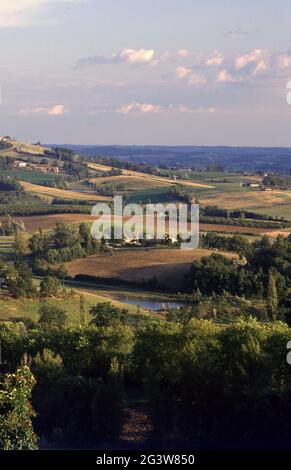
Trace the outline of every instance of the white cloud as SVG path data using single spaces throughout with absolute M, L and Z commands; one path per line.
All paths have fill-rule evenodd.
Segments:
M 190 51 L 186 49 L 179 49 L 177 52 L 178 57 L 187 58 L 191 56 L 191 51 Z
M 9 27 L 20 26 L 26 23 L 28 19 L 27 16 L 32 12 L 33 12 L 43 4 L 44 4 L 46 0 L 13 0 L 9 1 L 3 0 L 0 3 L 0 27 Z
M 175 73 L 178 79 L 183 80 L 187 79 L 187 83 L 190 85 L 196 85 L 205 84 L 207 81 L 205 77 L 199 73 L 193 73 L 193 70 L 190 68 L 180 66 L 176 68 Z
M 264 54 L 262 50 L 260 49 L 254 49 L 254 50 L 246 54 L 237 57 L 235 61 L 235 67 L 238 69 L 242 69 L 244 68 L 250 64 L 252 64 L 260 62 L 263 58 Z
M 157 113 L 162 111 L 162 107 L 159 105 L 152 104 L 148 103 L 143 103 L 133 102 L 129 104 L 117 109 L 116 112 L 122 114 L 146 114 Z
M 154 58 L 155 52 L 153 49 L 141 49 L 137 50 L 131 49 L 126 49 L 120 53 L 120 56 L 121 60 L 125 60 L 128 63 L 132 65 L 146 64 L 151 62 Z
M 163 77 L 170 77 L 171 82 L 180 81 L 186 85 L 200 87 L 206 84 L 209 86 L 216 83 L 235 83 L 237 84 L 257 80 L 255 79 L 267 80 L 277 76 L 284 71 L 291 67 L 291 53 L 287 52 L 276 53 L 271 51 L 258 48 L 255 48 L 237 56 L 224 55 L 221 51 L 215 50 L 211 53 L 207 54 L 191 51 L 187 49 L 179 49 L 172 51 L 157 52 L 153 49 L 126 49 L 117 53 L 109 54 L 101 54 L 79 61 L 79 65 L 86 64 L 115 64 L 124 63 L 130 66 L 146 65 L 157 69 L 163 73 Z
M 28 108 L 24 108 L 19 111 L 19 114 L 25 115 L 38 114 L 45 114 L 51 116 L 63 116 L 66 112 L 67 114 L 68 110 L 64 105 L 58 104 L 51 107 L 42 107 Z
M 238 56 L 231 60 L 229 60 L 226 67 L 219 71 L 216 82 L 227 83 L 225 82 L 234 83 L 244 82 L 252 80 L 258 76 L 262 76 L 265 74 L 275 72 L 278 67 L 276 63 L 275 54 L 270 54 L 269 51 L 265 51 L 260 49 L 254 49 L 247 53 L 239 56 Z
M 236 80 L 227 70 L 223 70 L 219 72 L 217 79 L 217 81 L 222 83 L 229 82 L 235 82 Z
M 180 66 L 176 68 L 176 75 L 179 79 L 183 79 L 189 77 L 190 74 L 191 76 L 192 70 L 192 69 Z
M 254 75 L 258 74 L 259 73 L 267 70 L 269 66 L 268 61 L 263 59 L 257 63 L 255 68 L 252 73 Z
M 157 104 L 143 103 L 133 102 L 129 104 L 117 109 L 116 112 L 124 115 L 131 114 L 140 115 L 144 114 L 163 113 L 180 113 L 184 114 L 188 113 L 195 114 L 203 113 L 208 114 L 212 114 L 216 112 L 216 108 L 212 107 L 190 107 L 186 105 L 176 105 L 170 104 L 166 106 L 156 105 Z
M 88 65 L 109 64 L 126 63 L 130 65 L 156 65 L 155 52 L 153 49 L 126 49 L 117 53 L 109 54 L 98 54 L 95 56 L 82 59 L 78 61 L 78 65 Z
M 283 70 L 290 67 L 291 65 L 291 56 L 287 54 L 288 55 L 283 55 L 279 56 L 278 60 L 278 64 L 280 69 Z
M 40 10 L 43 5 L 49 4 L 52 0 L 0 0 L 0 27 L 5 28 L 26 26 L 32 24 L 36 21 L 35 14 Z M 85 0 L 53 0 L 56 2 L 68 2 L 72 3 L 79 2 Z
M 217 66 L 222 65 L 225 59 L 224 55 L 221 53 L 217 51 L 215 51 L 213 56 L 212 56 L 207 59 L 206 60 L 205 64 L 208 66 Z
M 46 114 L 48 114 L 52 116 L 60 116 L 64 115 L 67 111 L 66 107 L 63 105 L 56 105 L 49 109 L 44 110 L 48 113 Z
M 167 50 L 161 53 L 160 56 L 160 60 L 165 62 L 170 61 L 175 61 L 183 59 L 191 58 L 193 56 L 193 52 L 188 50 L 189 49 L 182 48 L 184 49 L 172 50 Z

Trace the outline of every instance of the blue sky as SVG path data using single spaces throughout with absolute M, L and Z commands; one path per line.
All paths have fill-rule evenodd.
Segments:
M 286 0 L 223 0 L 9 0 L 0 0 L 0 61 L 2 100 L 0 108 L 0 133 L 31 141 L 39 140 L 46 143 L 203 145 L 232 145 L 291 146 L 291 107 L 286 100 L 288 82 L 291 78 L 291 4 Z

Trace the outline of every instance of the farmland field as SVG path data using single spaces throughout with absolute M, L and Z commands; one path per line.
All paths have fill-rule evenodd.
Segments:
M 268 215 L 274 217 L 283 217 L 288 220 L 291 220 L 291 201 L 286 203 L 281 203 L 271 206 L 266 205 L 262 206 L 259 206 L 253 211 L 262 214 Z
M 208 224 L 200 223 L 200 231 L 205 232 L 222 232 L 231 233 L 250 234 L 254 234 L 256 235 L 268 233 L 268 229 L 265 228 L 251 227 L 236 226 L 215 224 Z M 271 228 L 270 231 L 274 231 Z
M 112 168 L 111 166 L 104 165 L 96 163 L 88 163 L 88 168 L 98 171 L 106 173 L 107 172 L 108 172 L 113 169 Z
M 39 145 L 25 143 L 8 139 L 7 141 L 10 145 L 10 147 L 6 149 L 4 149 L 0 151 L 0 156 L 19 157 L 23 156 L 23 154 L 37 155 L 41 156 L 44 155 L 45 148 Z
M 79 200 L 98 201 L 103 201 L 107 200 L 108 202 L 111 198 L 103 196 L 93 195 L 95 194 L 82 193 L 75 191 L 64 190 L 60 189 L 47 187 L 39 185 L 35 185 L 21 180 L 21 185 L 23 186 L 24 190 L 33 193 L 43 196 L 54 198 L 55 197 L 59 198 Z
M 167 201 L 168 199 L 167 197 L 169 189 L 167 186 L 160 186 L 154 188 L 143 190 L 136 191 L 128 193 L 127 202 L 132 203 L 147 203 L 150 201 L 151 203 L 155 203 Z
M 12 236 L 0 236 L 0 254 L 1 258 L 6 259 L 8 259 L 13 255 L 14 251 L 14 237 Z
M 97 218 L 88 214 L 67 214 L 54 214 L 30 216 L 15 217 L 15 219 L 23 222 L 28 232 L 32 233 L 37 231 L 41 226 L 43 230 L 51 230 L 57 223 L 62 222 L 66 223 L 70 225 L 79 224 L 83 222 L 94 222 Z M 274 229 L 270 229 L 254 227 L 246 227 L 233 225 L 208 224 L 204 223 L 200 223 L 200 231 L 203 232 L 233 233 L 248 234 L 260 235 L 261 234 L 268 234 L 268 232 L 274 232 Z M 124 218 L 125 222 L 129 218 Z
M 135 191 L 146 189 L 153 188 L 157 186 L 169 186 L 169 183 L 164 182 L 156 181 L 150 178 L 133 176 L 128 176 L 123 175 L 119 176 L 112 176 L 97 178 L 90 179 L 90 183 L 100 184 L 124 184 L 126 190 Z
M 291 190 L 276 190 L 267 192 L 265 191 L 243 189 L 237 184 L 217 184 L 215 190 L 196 190 L 195 195 L 203 206 L 212 205 L 216 205 L 222 208 L 233 210 L 238 209 L 247 210 L 261 214 L 264 214 L 272 216 L 284 217 L 287 219 L 291 219 Z
M 200 249 L 188 251 L 189 250 L 171 249 L 158 250 L 148 249 L 136 249 L 135 252 L 124 250 L 116 252 L 112 255 L 98 255 L 66 263 L 70 276 L 75 276 L 78 274 L 82 274 L 105 278 L 110 277 L 122 279 L 128 281 L 133 281 L 137 282 L 148 281 L 156 277 L 161 284 L 170 287 L 174 285 L 180 288 L 183 282 L 184 275 L 187 273 L 192 262 L 204 256 L 208 256 L 213 252 L 209 250 Z M 224 255 L 230 258 L 235 258 L 236 254 L 228 253 Z
M 90 180 L 90 182 L 100 184 L 117 184 L 124 183 L 127 189 L 132 190 L 139 190 L 163 186 L 170 187 L 174 185 L 180 184 L 187 187 L 195 188 L 199 188 L 212 189 L 213 186 L 206 185 L 203 183 L 194 182 L 182 180 L 177 181 L 173 179 L 159 177 L 146 174 L 138 173 L 131 174 L 125 174 L 118 176 L 110 176 L 98 178 L 94 178 Z
M 71 225 L 89 221 L 93 221 L 97 219 L 89 215 L 83 214 L 49 214 L 47 215 L 31 216 L 19 217 L 15 217 L 15 219 L 23 222 L 27 231 L 31 233 L 38 231 L 40 227 L 44 230 L 51 230 L 58 222 L 62 222 L 67 223 Z
M 39 171 L 31 170 L 1 170 L 0 173 L 1 176 L 11 177 L 16 179 L 25 181 L 29 183 L 42 185 L 46 183 L 47 182 L 51 182 L 55 180 L 56 176 L 54 173 L 44 173 Z

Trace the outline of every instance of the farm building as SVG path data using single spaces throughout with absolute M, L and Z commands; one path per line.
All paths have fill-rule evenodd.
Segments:
M 58 174 L 59 172 L 59 168 L 58 166 L 54 166 L 43 164 L 31 164 L 30 167 L 36 170 L 43 171 L 41 172 L 48 173 L 54 173 Z
M 13 167 L 16 168 L 24 168 L 28 166 L 28 162 L 20 160 L 16 160 L 13 164 Z

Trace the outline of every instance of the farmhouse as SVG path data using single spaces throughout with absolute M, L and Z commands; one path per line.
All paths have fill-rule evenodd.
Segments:
M 141 246 L 141 244 L 139 240 L 137 238 L 133 237 L 131 238 L 125 238 L 124 243 L 125 241 L 125 244 L 133 246 Z
M 13 167 L 16 168 L 24 168 L 28 166 L 28 162 L 20 160 L 16 160 L 13 164 Z
M 243 187 L 254 188 L 259 188 L 261 187 L 260 183 L 256 183 L 251 181 L 246 181 L 245 183 L 241 182 L 241 186 Z
M 58 174 L 59 172 L 59 168 L 58 166 L 54 166 L 43 164 L 31 164 L 30 167 L 37 170 L 41 171 L 45 173 L 53 173 Z

